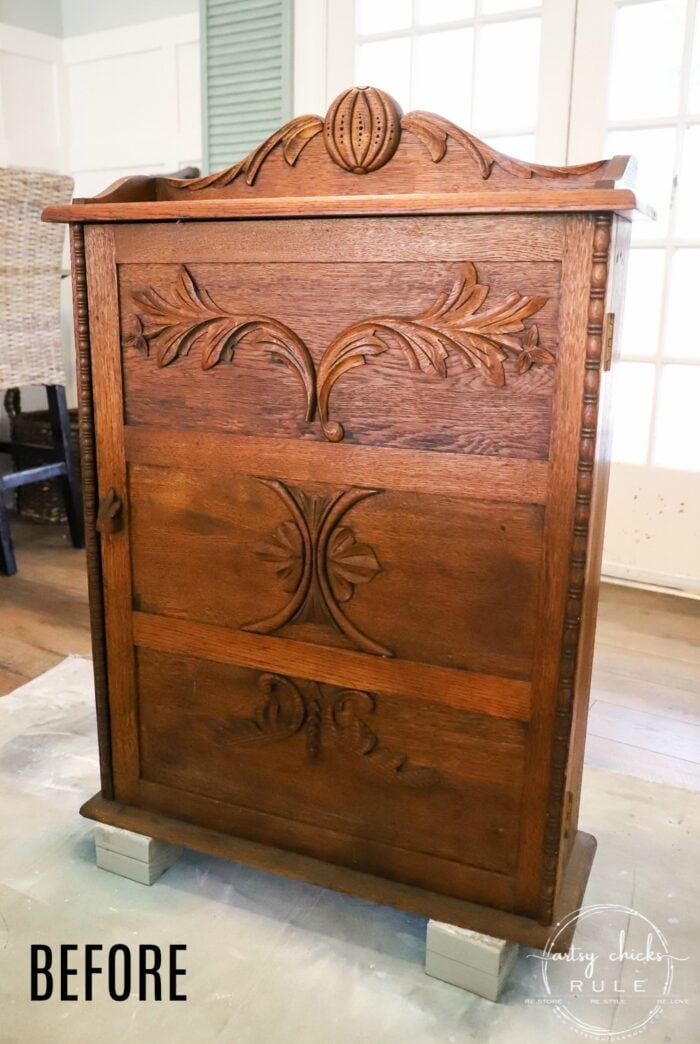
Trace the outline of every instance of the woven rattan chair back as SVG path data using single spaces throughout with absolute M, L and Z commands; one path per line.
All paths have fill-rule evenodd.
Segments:
M 41 223 L 41 210 L 49 203 L 70 202 L 74 180 L 64 175 L 0 167 L 0 389 L 33 384 L 65 384 L 61 336 L 60 309 L 60 282 L 64 229 L 60 226 Z

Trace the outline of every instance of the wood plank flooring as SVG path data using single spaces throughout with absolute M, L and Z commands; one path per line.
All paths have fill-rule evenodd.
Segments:
M 700 601 L 604 584 L 600 604 L 586 755 L 587 762 L 605 769 L 700 791 Z M 13 526 L 19 569 L 16 577 L 0 577 L 0 695 L 5 694 L 53 666 L 69 653 L 90 656 L 90 644 L 84 554 L 69 546 L 64 528 L 15 521 Z

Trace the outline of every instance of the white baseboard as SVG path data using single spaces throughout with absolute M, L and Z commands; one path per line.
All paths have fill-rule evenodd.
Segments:
M 639 587 L 646 589 L 693 598 L 700 599 L 700 578 L 638 569 L 620 564 L 604 561 L 601 572 L 603 581 L 608 581 L 626 586 Z

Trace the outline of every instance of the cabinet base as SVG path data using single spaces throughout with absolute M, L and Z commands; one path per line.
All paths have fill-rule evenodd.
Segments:
M 232 860 L 269 872 L 279 874 L 447 923 L 541 950 L 547 943 L 552 926 L 542 925 L 530 918 L 429 891 L 249 840 L 234 837 L 104 798 L 98 793 L 83 805 L 80 811 L 84 817 L 207 854 Z M 578 830 L 575 838 L 554 914 L 553 923 L 581 905 L 596 847 L 595 837 Z M 568 931 L 557 936 L 556 952 L 565 952 L 569 949 L 575 929 L 575 922 Z

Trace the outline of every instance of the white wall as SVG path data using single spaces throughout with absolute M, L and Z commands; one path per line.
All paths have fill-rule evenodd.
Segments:
M 201 141 L 199 48 L 199 17 L 195 12 L 62 38 L 0 23 L 0 164 L 73 173 L 76 196 L 94 195 L 125 174 L 175 171 L 186 164 L 200 165 Z M 68 401 L 75 403 L 75 372 L 69 280 L 63 280 L 63 321 Z M 23 391 L 23 405 L 28 409 L 42 408 L 45 400 L 42 388 Z

